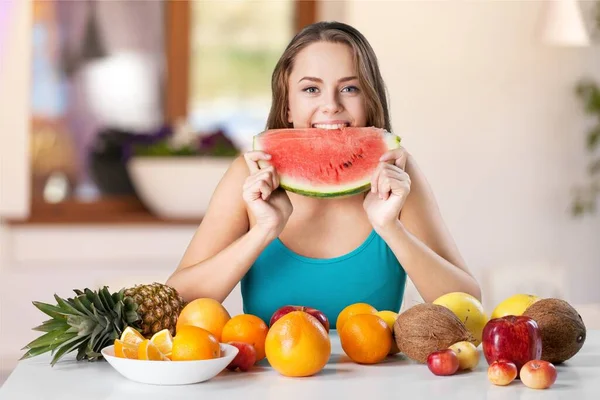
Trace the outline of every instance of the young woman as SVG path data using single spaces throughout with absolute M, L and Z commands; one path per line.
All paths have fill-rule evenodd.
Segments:
M 252 150 L 234 161 L 215 191 L 205 217 L 191 241 L 177 269 L 167 281 L 188 301 L 202 297 L 211 297 L 222 302 L 240 281 L 245 312 L 259 316 L 267 323 L 275 310 L 284 305 L 302 305 L 320 309 L 328 316 L 333 329 L 339 312 L 350 303 L 366 302 L 378 309 L 398 311 L 401 305 L 407 274 L 425 301 L 431 301 L 448 292 L 462 291 L 481 299 L 480 287 L 466 266 L 442 219 L 431 189 L 412 156 L 404 148 L 383 154 L 380 164 L 372 176 L 371 189 L 368 193 L 338 199 L 318 199 L 287 192 L 280 188 L 277 172 L 272 165 L 259 169 L 258 160 L 268 161 L 270 155 Z M 293 38 L 275 68 L 272 79 L 273 100 L 266 128 L 310 128 L 335 129 L 347 126 L 358 127 L 373 126 L 392 131 L 384 84 L 375 54 L 364 36 L 353 27 L 337 22 L 320 22 L 307 27 Z

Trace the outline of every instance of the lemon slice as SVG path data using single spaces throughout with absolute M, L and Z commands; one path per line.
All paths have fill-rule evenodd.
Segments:
M 120 340 L 120 341 L 131 344 L 135 345 L 139 345 L 145 338 L 140 332 L 129 326 L 128 327 L 127 326 L 121 335 Z
M 163 355 L 170 357 L 172 353 L 173 341 L 172 335 L 168 329 L 164 329 L 154 334 L 150 340 L 150 342 L 156 346 Z
M 139 344 L 138 351 L 138 359 L 142 360 L 161 361 L 170 361 L 163 353 L 161 353 L 157 346 L 155 346 L 148 338 Z
M 129 343 L 116 339 L 114 343 L 114 351 L 116 357 L 132 359 L 138 359 L 138 345 L 136 344 Z

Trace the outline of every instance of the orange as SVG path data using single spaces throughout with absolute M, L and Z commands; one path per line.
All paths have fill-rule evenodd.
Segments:
M 130 326 L 127 326 L 121 335 L 120 340 L 123 342 L 138 345 L 142 342 L 145 338 L 140 332 Z
M 115 357 L 133 359 L 138 359 L 138 345 L 122 341 L 118 339 L 115 339 L 114 346 Z
M 162 353 L 160 351 L 157 346 L 154 345 L 149 339 L 145 339 L 138 347 L 138 360 L 165 361 L 170 360 Z
M 311 376 L 322 370 L 327 363 L 331 354 L 331 345 L 328 333 L 320 322 L 314 317 L 303 311 L 293 311 L 283 316 L 272 325 L 268 332 L 265 343 L 265 350 L 267 359 L 272 367 L 284 376 L 295 377 Z
M 225 325 L 222 331 L 221 342 L 228 343 L 226 342 L 237 341 L 247 343 L 253 345 L 256 351 L 256 362 L 265 358 L 265 341 L 269 329 L 265 322 L 260 318 L 254 315 L 248 314 L 242 314 L 232 317 Z
M 392 347 L 389 354 L 396 354 L 400 352 L 395 341 L 394 330 L 394 325 L 398 315 L 396 312 L 385 310 L 382 311 L 379 311 L 374 314 L 378 316 L 384 320 L 388 326 L 390 330 L 392 337 Z
M 150 340 L 151 343 L 155 345 L 162 354 L 170 358 L 172 350 L 173 339 L 168 329 L 164 329 L 154 334 Z
M 373 314 L 377 312 L 377 309 L 370 305 L 366 303 L 354 303 L 344 308 L 339 314 L 337 318 L 336 325 L 336 329 L 338 332 L 342 330 L 343 326 L 347 319 L 354 315 L 363 314 Z
M 189 325 L 180 327 L 173 339 L 171 358 L 172 361 L 195 360 L 202 360 L 218 358 L 221 354 L 219 343 L 215 336 L 207 330 L 194 326 Z
M 387 323 L 381 318 L 372 314 L 359 314 L 351 317 L 346 321 L 342 329 L 339 333 L 340 342 L 345 353 L 354 361 L 361 364 L 374 364 L 380 362 L 387 356 L 391 349 L 392 343 L 392 338 Z
M 212 333 L 218 341 L 221 341 L 221 335 L 223 327 L 231 317 L 229 313 L 221 303 L 211 298 L 199 298 L 187 304 L 179 314 L 176 326 L 176 334 L 182 326 L 191 325 L 205 329 Z

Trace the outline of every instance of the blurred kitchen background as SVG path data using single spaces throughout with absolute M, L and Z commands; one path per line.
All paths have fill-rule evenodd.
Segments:
M 45 318 L 30 302 L 34 300 L 53 302 L 53 293 L 70 297 L 74 288 L 109 286 L 115 290 L 131 284 L 165 280 L 175 268 L 200 220 L 215 186 L 234 156 L 248 149 L 253 135 L 263 130 L 270 103 L 270 74 L 285 45 L 301 27 L 319 20 L 340 20 L 362 30 L 376 51 L 391 98 L 392 125 L 428 177 L 448 225 L 470 267 L 482 284 L 484 307 L 490 312 L 500 300 L 517 292 L 564 298 L 579 310 L 589 328 L 600 329 L 600 211 L 595 211 L 600 184 L 600 51 L 598 44 L 600 9 L 596 1 L 360 1 L 173 1 L 118 1 L 1 0 L 0 13 L 0 383 L 5 379 L 22 354 L 20 349 L 38 334 L 31 329 Z M 242 312 L 238 288 L 224 303 L 233 315 Z M 404 307 L 420 301 L 412 286 L 408 288 Z

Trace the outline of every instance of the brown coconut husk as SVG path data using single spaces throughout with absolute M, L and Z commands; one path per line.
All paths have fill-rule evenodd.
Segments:
M 585 341 L 586 335 L 586 329 L 583 320 L 576 310 L 568 303 L 564 300 L 552 298 L 540 300 L 528 307 L 523 315 L 530 317 L 536 322 L 540 330 L 542 341 L 542 360 L 550 362 L 554 364 L 560 364 L 574 356 L 582 347 Z
M 455 343 L 462 341 L 469 341 L 475 344 L 475 339 L 456 315 L 446 307 L 430 303 L 423 303 L 410 308 L 399 315 L 394 325 L 395 340 L 400 351 L 410 358 L 421 363 L 426 363 L 428 355 L 435 351 L 445 349 Z

